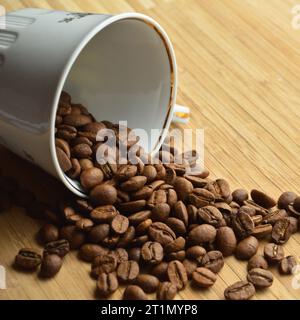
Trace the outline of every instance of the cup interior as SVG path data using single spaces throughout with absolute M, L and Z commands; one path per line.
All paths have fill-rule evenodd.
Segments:
M 152 129 L 161 129 L 165 127 L 169 119 L 174 96 L 174 64 L 169 45 L 157 28 L 142 19 L 129 18 L 113 22 L 97 33 L 87 44 L 80 53 L 71 68 L 64 85 L 64 90 L 70 93 L 74 102 L 84 104 L 97 120 L 107 120 L 117 123 L 121 121 L 127 121 L 127 126 L 134 129 L 141 128 L 147 132 L 149 139 L 141 144 L 144 149 L 149 152 L 156 148 L 160 141 L 161 136 L 159 131 L 153 132 Z M 75 181 L 68 179 L 71 184 L 77 188 L 81 189 L 80 185 Z

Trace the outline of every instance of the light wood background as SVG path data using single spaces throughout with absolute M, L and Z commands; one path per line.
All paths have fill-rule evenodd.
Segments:
M 6 7 L 7 11 L 25 7 L 53 8 L 74 11 L 86 11 L 104 13 L 117 13 L 127 11 L 138 11 L 152 16 L 165 28 L 174 44 L 179 68 L 178 103 L 192 107 L 192 117 L 188 128 L 205 128 L 205 164 L 214 177 L 223 177 L 231 181 L 232 187 L 260 188 L 277 198 L 282 191 L 291 190 L 300 193 L 300 30 L 294 30 L 291 25 L 292 18 L 291 9 L 299 1 L 283 0 L 104 0 L 56 0 L 52 1 L 40 0 L 1 0 L 0 4 Z M 75 252 L 66 257 L 62 270 L 54 280 L 40 281 L 36 274 L 19 274 L 10 267 L 17 250 L 25 246 L 36 246 L 34 235 L 38 228 L 38 223 L 23 214 L 22 210 L 15 208 L 0 215 L 0 263 L 7 268 L 7 290 L 0 290 L 0 299 L 94 299 L 95 282 L 88 275 L 89 265 L 77 260 Z M 17 177 L 22 184 L 32 189 L 43 199 L 55 197 L 53 189 L 57 189 L 57 181 L 2 148 L 0 152 L 0 166 L 5 173 Z M 189 288 L 179 294 L 176 299 L 222 299 L 225 287 L 246 276 L 246 264 L 231 257 L 226 259 L 226 265 L 220 273 L 214 287 L 208 290 L 196 290 Z M 256 293 L 254 299 L 300 299 L 300 291 L 292 288 L 292 277 L 279 275 L 273 268 L 275 278 L 274 285 L 270 289 Z M 300 236 L 298 232 L 285 247 L 286 254 L 292 254 L 300 258 Z M 119 299 L 123 289 L 120 289 L 112 298 Z

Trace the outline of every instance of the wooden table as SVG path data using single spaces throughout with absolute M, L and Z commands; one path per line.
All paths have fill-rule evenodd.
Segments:
M 106 13 L 117 13 L 127 11 L 137 11 L 150 15 L 164 26 L 174 44 L 179 68 L 178 103 L 190 106 L 192 110 L 191 121 L 187 127 L 205 129 L 205 164 L 214 177 L 223 177 L 229 180 L 233 188 L 237 187 L 262 189 L 277 198 L 282 191 L 291 190 L 300 193 L 300 58 L 300 30 L 293 30 L 291 8 L 299 1 L 275 0 L 147 0 L 81 1 L 77 0 L 31 1 L 0 0 L 0 4 L 6 7 L 7 11 L 25 7 L 38 7 L 77 11 L 86 11 Z M 24 246 L 37 246 L 33 236 L 38 229 L 38 223 L 26 216 L 20 208 L 15 208 L 0 215 L 0 263 L 7 268 L 7 290 L 0 290 L 0 299 L 94 299 L 95 282 L 88 276 L 89 264 L 78 261 L 75 252 L 66 257 L 63 268 L 54 280 L 40 281 L 36 274 L 22 274 L 13 270 L 11 264 L 18 249 Z M 55 197 L 53 190 L 60 185 L 46 174 L 1 148 L 0 165 L 3 171 L 18 178 L 20 183 L 36 192 L 43 199 Z M 177 299 L 222 299 L 225 287 L 246 276 L 246 263 L 237 261 L 234 257 L 229 257 L 214 287 L 208 290 L 186 289 L 178 294 Z M 255 295 L 254 299 L 300 299 L 300 291 L 292 288 L 292 277 L 279 275 L 273 268 L 275 279 L 272 287 Z M 292 254 L 300 258 L 300 232 L 285 245 L 286 254 Z M 120 299 L 123 288 L 113 295 L 113 299 Z

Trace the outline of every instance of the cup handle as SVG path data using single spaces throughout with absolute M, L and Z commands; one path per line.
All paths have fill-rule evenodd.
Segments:
M 175 104 L 173 112 L 172 122 L 177 123 L 181 123 L 185 124 L 189 122 L 190 116 L 190 108 L 183 106 Z

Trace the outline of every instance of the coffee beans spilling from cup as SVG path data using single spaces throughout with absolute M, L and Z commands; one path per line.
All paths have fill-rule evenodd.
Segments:
M 120 284 L 126 284 L 123 299 L 147 299 L 147 293 L 156 293 L 157 299 L 173 299 L 180 290 L 184 290 L 190 280 L 197 288 L 210 288 L 217 280 L 217 275 L 224 265 L 224 258 L 233 254 L 239 260 L 248 260 L 248 273 L 246 279 L 230 285 L 223 294 L 227 300 L 248 300 L 259 290 L 270 287 L 274 281 L 269 265 L 276 265 L 281 274 L 290 274 L 297 263 L 295 256 L 285 256 L 283 246 L 300 227 L 300 198 L 292 192 L 284 192 L 277 201 L 259 190 L 253 190 L 249 193 L 241 188 L 232 192 L 228 183 L 225 179 L 210 179 L 207 170 L 193 175 L 186 167 L 194 168 L 198 154 L 193 151 L 181 155 L 182 163 L 175 162 L 179 155 L 174 146 L 170 146 L 170 152 L 160 151 L 154 163 L 149 162 L 149 156 L 138 145 L 133 161 L 126 160 L 126 154 L 116 153 L 123 163 L 99 163 L 98 151 L 107 140 L 99 141 L 99 137 L 114 133 L 117 138 L 116 149 L 120 150 L 124 144 L 132 148 L 138 141 L 131 129 L 123 128 L 108 121 L 97 122 L 84 106 L 72 103 L 70 95 L 62 92 L 56 118 L 56 151 L 60 166 L 67 176 L 78 181 L 89 195 L 88 199 L 65 199 L 54 209 L 39 203 L 31 193 L 20 188 L 12 179 L 0 177 L 0 208 L 4 210 L 10 207 L 13 199 L 33 216 L 44 218 L 47 222 L 39 232 L 39 238 L 44 244 L 43 254 L 29 248 L 21 249 L 15 259 L 16 267 L 26 270 L 39 269 L 44 277 L 53 277 L 59 272 L 65 255 L 71 250 L 79 250 L 79 258 L 91 264 L 91 275 L 96 281 L 98 296 L 108 297 L 117 290 Z M 260 238 L 269 240 L 262 255 L 257 254 Z

